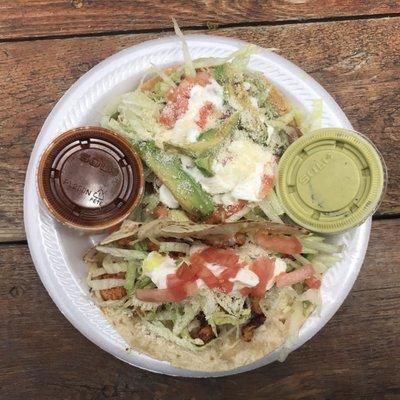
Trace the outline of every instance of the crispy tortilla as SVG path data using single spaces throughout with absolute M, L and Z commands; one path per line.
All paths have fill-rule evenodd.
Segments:
M 191 221 L 177 222 L 164 218 L 152 221 L 143 225 L 138 229 L 137 234 L 138 239 L 142 240 L 150 236 L 153 238 L 170 237 L 178 239 L 197 239 L 201 240 L 215 235 L 222 236 L 229 238 L 238 233 L 252 234 L 261 230 L 272 234 L 299 235 L 308 233 L 308 231 L 298 226 L 284 224 L 265 221 L 243 221 L 227 222 L 220 224 L 197 224 Z
M 230 336 L 219 339 L 214 339 L 205 349 L 194 351 L 184 348 L 150 331 L 137 315 L 131 317 L 119 311 L 103 308 L 102 310 L 109 321 L 115 328 L 130 347 L 132 349 L 143 353 L 161 361 L 170 362 L 173 366 L 190 370 L 211 372 L 216 371 L 228 371 L 254 362 L 282 346 L 289 334 L 291 320 L 288 314 L 285 324 L 279 325 L 267 319 L 265 323 L 255 330 L 254 336 L 250 342 L 246 342 L 241 339 L 236 339 L 235 329 Z

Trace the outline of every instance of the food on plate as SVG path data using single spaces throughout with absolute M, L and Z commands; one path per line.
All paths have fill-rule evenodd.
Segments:
M 253 362 L 285 343 L 280 355 L 284 356 L 305 320 L 319 304 L 319 290 L 323 273 L 337 258 L 334 253 L 340 252 L 340 247 L 326 243 L 322 237 L 311 234 L 299 227 L 264 221 L 240 221 L 213 225 L 161 218 L 144 223 L 126 220 L 120 228 L 86 254 L 85 260 L 89 267 L 87 283 L 96 302 L 113 325 L 131 347 L 158 359 L 171 362 L 175 366 L 197 370 L 228 370 Z
M 163 69 L 153 66 L 134 91 L 122 95 L 107 107 L 100 125 L 120 134 L 131 142 L 143 161 L 146 186 L 142 202 L 122 225 L 86 254 L 85 259 L 89 267 L 87 282 L 94 300 L 131 348 L 183 368 L 212 371 L 231 369 L 251 363 L 280 347 L 282 360 L 294 342 L 303 323 L 319 305 L 321 281 L 324 273 L 338 258 L 341 248 L 300 227 L 289 224 L 275 189 L 278 163 L 288 146 L 302 135 L 319 126 L 322 114 L 320 102 L 316 102 L 313 114 L 305 117 L 291 106 L 284 96 L 263 74 L 248 68 L 249 57 L 257 51 L 255 46 L 244 47 L 226 58 L 191 59 L 184 39 L 176 25 L 177 35 L 183 39 L 184 64 Z
M 180 215 L 192 220 L 213 223 L 238 220 L 250 212 L 255 215 L 267 213 L 275 222 L 280 220 L 276 212 L 281 211 L 273 189 L 279 159 L 290 143 L 301 135 L 301 130 L 310 128 L 310 123 L 300 122 L 299 113 L 294 110 L 283 94 L 260 72 L 249 69 L 247 65 L 251 55 L 257 52 L 256 46 L 247 46 L 224 58 L 209 58 L 192 60 L 186 55 L 185 64 L 163 69 L 154 66 L 148 73 L 156 76 L 145 77 L 136 89 L 117 98 L 107 108 L 101 122 L 102 126 L 119 133 L 132 142 L 146 166 L 148 186 L 147 196 L 143 204 L 157 212 L 169 213 L 177 209 L 181 211 Z M 314 120 L 314 126 L 318 124 L 320 114 Z M 140 209 L 134 219 L 140 219 Z M 277 210 L 272 204 L 278 205 Z

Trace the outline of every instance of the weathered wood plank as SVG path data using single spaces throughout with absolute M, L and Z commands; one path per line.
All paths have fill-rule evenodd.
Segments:
M 400 38 L 398 34 L 400 27 L 400 18 L 292 25 L 283 27 L 221 29 L 212 33 L 240 38 L 267 47 L 278 47 L 282 55 L 302 67 L 327 88 L 347 114 L 354 126 L 374 141 L 385 157 L 390 176 L 387 194 L 378 212 L 387 214 L 400 212 L 400 169 L 398 161 L 400 155 L 399 116 L 400 92 L 399 68 L 400 62 Z M 0 91 L 3 95 L 0 105 L 0 129 L 2 140 L 0 147 L 0 167 L 3 172 L 0 176 L 0 241 L 23 239 L 22 214 L 23 179 L 33 143 L 45 118 L 56 102 L 74 81 L 98 62 L 117 51 L 139 42 L 161 36 L 157 34 L 140 34 L 15 43 L 4 43 L 0 45 Z
M 174 0 L 167 3 L 151 0 L 134 1 L 124 0 L 113 2 L 105 0 L 33 0 L 3 0 L 0 5 L 0 38 L 18 38 L 98 33 L 103 32 L 118 32 L 171 27 L 171 16 L 175 15 L 182 26 L 215 26 L 216 24 L 255 23 L 277 21 L 294 21 L 335 17 L 384 14 L 400 13 L 400 2 L 391 0 L 378 1 L 368 0 L 304 0 L 298 1 L 278 0 L 256 1 L 251 0 L 237 1 L 184 1 Z
M 340 310 L 322 331 L 302 348 L 291 354 L 285 363 L 276 363 L 242 375 L 218 379 L 198 380 L 166 377 L 139 370 L 124 364 L 96 347 L 75 330 L 56 308 L 45 291 L 33 267 L 26 245 L 1 245 L 0 253 L 0 332 L 0 397 L 8 400 L 25 398 L 30 399 L 106 399 L 110 398 L 151 399 L 195 399 L 212 398 L 217 400 L 242 398 L 261 399 L 267 398 L 352 400 L 361 399 L 394 399 L 400 397 L 400 370 L 396 367 L 400 354 L 400 322 L 398 316 L 400 304 L 400 253 L 398 247 L 400 236 L 400 220 L 374 221 L 369 250 L 356 285 Z

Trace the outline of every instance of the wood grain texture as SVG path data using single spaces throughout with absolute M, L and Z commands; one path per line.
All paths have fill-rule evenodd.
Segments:
M 279 21 L 294 21 L 332 17 L 385 14 L 400 13 L 400 2 L 396 0 L 289 0 L 275 0 L 257 1 L 253 0 L 231 1 L 226 0 L 210 1 L 201 0 L 189 1 L 172 0 L 167 2 L 151 0 L 120 0 L 111 2 L 107 0 L 3 0 L 0 4 L 0 38 L 18 38 L 98 33 L 131 31 L 148 29 L 171 28 L 171 16 L 176 16 L 181 26 L 214 26 L 220 24 L 244 24 Z
M 398 311 L 400 307 L 400 220 L 374 221 L 370 244 L 365 262 L 354 288 L 339 311 L 321 332 L 304 346 L 290 355 L 285 364 L 277 363 L 237 376 L 217 379 L 199 380 L 160 376 L 131 367 L 112 357 L 88 341 L 69 324 L 49 298 L 34 269 L 26 245 L 1 245 L 0 250 L 0 319 L 0 398 L 9 400 L 30 399 L 155 399 L 161 400 L 219 399 L 328 399 L 332 400 L 383 399 L 391 400 L 400 398 L 400 371 L 397 367 L 400 356 L 400 321 Z
M 379 210 L 380 214 L 400 213 L 400 167 L 398 162 L 400 155 L 400 66 L 400 17 L 386 19 L 304 24 L 286 26 L 225 29 L 212 31 L 215 34 L 239 38 L 266 47 L 276 46 L 282 55 L 297 64 L 319 81 L 333 96 L 348 116 L 355 128 L 373 140 L 384 156 L 389 170 L 389 182 L 386 196 Z M 122 49 L 140 42 L 162 36 L 161 34 L 138 34 L 12 43 L 0 43 L 0 91 L 3 95 L 0 105 L 0 169 L 0 241 L 24 239 L 22 219 L 22 204 L 24 176 L 32 146 L 46 117 L 56 102 L 76 79 L 106 57 Z

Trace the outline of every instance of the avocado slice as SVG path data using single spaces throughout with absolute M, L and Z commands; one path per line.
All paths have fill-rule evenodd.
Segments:
M 214 133 L 213 135 L 210 134 L 208 138 L 204 140 L 198 141 L 194 143 L 189 144 L 185 146 L 184 150 L 194 157 L 198 157 L 204 155 L 204 153 L 214 149 L 221 144 L 224 140 L 230 136 L 238 124 L 240 116 L 238 111 L 227 118 L 222 124 Z
M 158 148 L 152 140 L 147 142 L 137 143 L 136 147 L 141 157 L 147 165 L 154 173 L 168 188 L 181 206 L 187 213 L 196 218 L 203 218 L 209 216 L 214 210 L 214 204 L 212 198 L 208 193 L 204 191 L 200 184 L 184 170 L 180 159 L 176 155 L 167 153 Z
M 214 176 L 214 171 L 212 170 L 212 166 L 215 155 L 214 153 L 211 153 L 196 159 L 194 162 L 198 169 L 200 169 L 202 173 L 206 176 L 210 177 Z

